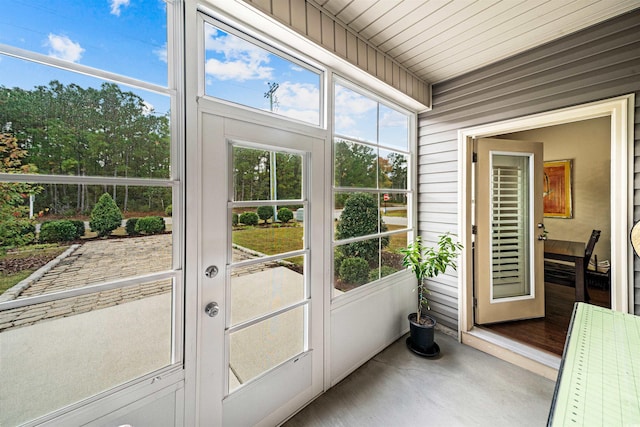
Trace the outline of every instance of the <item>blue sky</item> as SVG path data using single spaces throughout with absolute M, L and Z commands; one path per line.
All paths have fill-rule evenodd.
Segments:
M 206 94 L 266 111 L 272 109 L 269 97 L 265 97 L 265 93 L 269 91 L 269 84 L 277 83 L 277 89 L 274 93 L 274 102 L 273 111 L 282 115 L 309 123 L 318 125 L 320 120 L 320 74 L 233 35 L 207 24 L 205 28 L 205 62 L 204 67 L 206 82 Z
M 166 43 L 167 39 L 166 6 L 163 0 L 4 0 L 0 19 L 0 43 L 9 45 L 96 68 L 102 69 L 163 86 L 167 85 Z M 0 55 L 0 84 L 7 87 L 18 87 L 30 89 L 37 85 L 45 85 L 55 78 L 65 84 L 74 83 L 84 86 L 99 86 L 101 81 L 72 73 L 6 57 Z M 161 114 L 169 110 L 169 97 L 123 86 L 123 90 L 130 90 L 140 95 Z
M 0 43 L 139 79 L 162 86 L 167 86 L 167 67 L 166 44 L 167 38 L 166 5 L 163 0 L 4 0 L 0 19 Z M 264 110 L 270 110 L 269 98 L 264 96 L 269 89 L 269 82 L 279 85 L 274 97 L 274 111 L 279 114 L 313 124 L 319 124 L 320 112 L 320 74 L 207 24 L 205 28 L 205 87 L 208 95 Z M 336 130 L 342 135 L 372 142 L 380 142 L 390 147 L 406 150 L 407 131 L 408 125 L 406 116 L 382 105 L 378 113 L 378 103 L 339 85 L 335 93 Z M 66 84 L 75 83 L 85 87 L 99 87 L 101 80 L 66 71 L 0 55 L 0 86 L 30 89 L 38 85 L 46 85 L 54 79 Z M 139 94 L 159 115 L 168 112 L 170 103 L 167 96 L 122 86 L 122 90 L 129 90 Z

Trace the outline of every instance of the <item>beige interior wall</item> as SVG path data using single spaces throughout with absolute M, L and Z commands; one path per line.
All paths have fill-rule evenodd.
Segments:
M 544 142 L 544 161 L 572 159 L 572 185 L 573 219 L 545 218 L 545 225 L 549 238 L 554 239 L 587 242 L 593 229 L 600 229 L 602 233 L 594 251 L 599 260 L 610 260 L 610 225 L 610 167 L 611 163 L 610 146 L 610 117 L 604 117 L 595 119 L 519 132 L 500 136 L 509 139 Z

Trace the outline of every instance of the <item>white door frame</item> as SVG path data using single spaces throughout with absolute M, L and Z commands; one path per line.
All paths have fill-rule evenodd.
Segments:
M 460 271 L 458 278 L 459 298 L 458 302 L 459 324 L 459 340 L 473 345 L 476 340 L 467 333 L 474 328 L 473 308 L 472 237 L 471 228 L 473 216 L 472 207 L 472 149 L 469 142 L 472 138 L 487 137 L 602 117 L 611 117 L 611 237 L 612 277 L 611 292 L 612 310 L 627 312 L 633 309 L 633 254 L 628 237 L 630 227 L 633 223 L 633 121 L 635 98 L 633 93 L 624 96 L 498 122 L 463 129 L 458 132 L 458 196 L 459 216 L 458 235 L 465 248 L 461 256 Z M 494 347 L 496 355 L 504 352 L 500 346 Z

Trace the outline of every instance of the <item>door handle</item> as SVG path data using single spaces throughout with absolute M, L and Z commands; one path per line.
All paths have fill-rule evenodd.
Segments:
M 219 312 L 219 306 L 217 302 L 211 302 L 206 305 L 204 310 L 206 314 L 210 317 L 215 317 Z
M 542 241 L 546 241 L 547 240 L 547 236 L 542 234 L 538 235 L 537 239 Z

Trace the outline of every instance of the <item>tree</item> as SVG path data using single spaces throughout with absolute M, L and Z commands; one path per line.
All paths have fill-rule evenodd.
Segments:
M 362 144 L 358 144 L 340 140 L 336 142 L 334 155 L 335 159 L 334 163 L 335 173 L 335 185 L 339 187 L 347 187 L 376 188 L 376 170 L 377 164 L 376 160 L 377 156 L 373 148 Z
M 122 213 L 113 199 L 108 193 L 104 193 L 100 198 L 92 210 L 90 218 L 90 226 L 93 231 L 97 232 L 99 237 L 104 237 L 109 236 L 112 232 L 114 230 L 120 226 L 122 222 Z
M 37 194 L 41 189 L 40 187 L 24 183 L 14 183 L 0 182 L 0 246 L 17 246 L 32 243 L 35 239 L 35 227 L 27 216 L 27 207 L 23 204 L 29 196 Z M 38 170 L 31 164 L 22 165 L 22 161 L 27 156 L 27 152 L 19 147 L 16 138 L 8 133 L 0 133 L 0 173 L 34 173 Z
M 265 225 L 269 219 L 273 217 L 274 213 L 273 207 L 269 206 L 259 206 L 257 209 L 257 213 L 259 217 L 263 221 Z
M 117 84 L 105 83 L 98 88 L 85 88 L 75 84 L 65 85 L 57 81 L 51 81 L 47 86 L 38 86 L 31 90 L 0 87 L 0 127 L 10 132 L 17 138 L 19 146 L 28 152 L 28 162 L 36 166 L 41 173 L 59 175 L 167 178 L 170 174 L 170 129 L 168 116 L 156 114 L 138 94 L 122 90 Z M 76 186 L 55 184 L 47 184 L 36 201 L 39 209 L 50 208 L 52 213 L 63 213 L 69 210 L 87 211 L 104 191 L 110 191 L 114 199 L 125 209 L 163 209 L 170 201 L 170 192 L 162 191 L 151 194 L 142 187 L 118 189 L 114 186 L 108 189 L 80 184 Z M 158 203 L 149 199 L 157 196 L 163 199 Z

